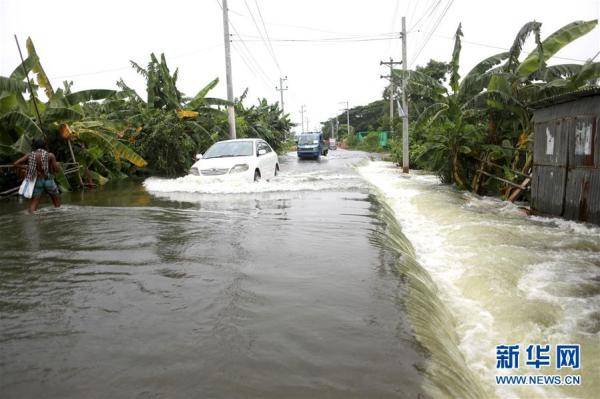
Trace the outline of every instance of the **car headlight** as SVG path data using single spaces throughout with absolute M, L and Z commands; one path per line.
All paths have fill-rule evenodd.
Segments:
M 194 167 L 193 166 L 190 170 L 190 174 L 193 175 L 199 176 L 200 174 L 198 169 Z
M 231 168 L 229 173 L 238 173 L 246 171 L 249 169 L 249 165 L 247 164 L 237 164 Z

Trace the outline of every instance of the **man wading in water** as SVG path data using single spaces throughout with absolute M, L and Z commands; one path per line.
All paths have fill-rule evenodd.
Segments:
M 31 180 L 36 179 L 32 197 L 28 209 L 29 213 L 33 214 L 36 210 L 41 198 L 42 193 L 45 191 L 50 197 L 55 207 L 60 207 L 59 191 L 54 179 L 54 174 L 58 173 L 59 169 L 58 163 L 54 154 L 47 151 L 45 141 L 41 139 L 34 139 L 32 143 L 32 152 L 22 157 L 14 163 L 15 168 L 26 169 L 26 179 Z

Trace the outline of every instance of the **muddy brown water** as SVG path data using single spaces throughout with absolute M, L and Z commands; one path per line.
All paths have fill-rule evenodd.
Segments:
M 290 398 L 297 397 L 346 398 L 384 397 L 425 398 L 423 368 L 428 353 L 417 341 L 406 314 L 407 282 L 397 270 L 398 254 L 384 245 L 387 221 L 381 217 L 382 205 L 352 167 L 366 160 L 367 155 L 339 150 L 319 162 L 302 162 L 291 156 L 282 157 L 282 175 L 273 181 L 229 191 L 226 185 L 198 191 L 189 190 L 190 182 L 171 180 L 153 180 L 155 191 L 133 182 L 111 185 L 100 191 L 64 195 L 64 206 L 56 211 L 46 202 L 33 218 L 22 213 L 23 203 L 0 203 L 0 396 L 4 398 Z

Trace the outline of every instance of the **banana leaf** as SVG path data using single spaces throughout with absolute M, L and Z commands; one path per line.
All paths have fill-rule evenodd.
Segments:
M 114 154 L 116 160 L 122 158 L 139 167 L 143 167 L 147 165 L 147 163 L 142 157 L 129 147 L 114 137 L 98 129 L 99 130 L 88 128 L 78 129 L 74 128 L 74 134 L 84 141 L 90 140 L 107 149 Z
M 22 81 L 26 78 L 26 74 L 28 74 L 31 70 L 33 66 L 35 61 L 35 57 L 28 57 L 24 60 L 23 64 L 20 63 L 11 74 L 10 78 Z
M 27 153 L 31 151 L 30 141 L 27 136 L 24 134 L 19 137 L 19 138 L 11 147 L 17 152 L 21 154 L 23 154 Z
M 92 170 L 88 170 L 92 178 L 98 185 L 102 186 L 108 183 L 109 179 Z
M 43 88 L 47 97 L 50 98 L 54 95 L 54 91 L 51 84 L 49 79 L 44 70 L 41 64 L 32 41 L 29 37 L 26 42 L 26 46 L 28 51 L 29 57 L 32 58 L 32 70 L 36 75 L 38 84 Z
M 101 100 L 109 98 L 115 95 L 117 91 L 105 89 L 92 89 L 90 90 L 85 90 L 72 93 L 65 95 L 64 97 L 67 104 L 71 105 L 97 100 Z
M 425 127 L 429 127 L 443 112 L 447 111 L 449 107 L 448 104 L 442 103 L 434 103 L 423 110 L 418 119 L 416 123 L 417 125 L 421 125 L 421 124 Z
M 61 192 L 68 192 L 72 189 L 68 180 L 65 174 L 64 173 L 62 166 L 61 167 L 58 172 L 55 176 L 56 181 L 59 187 Z
M 542 24 L 536 21 L 530 21 L 523 25 L 523 27 L 519 30 L 509 51 L 508 61 L 507 61 L 505 70 L 513 72 L 514 68 L 519 65 L 519 57 L 521 53 L 523 45 L 526 40 L 531 33 L 535 33 L 536 41 L 539 37 L 540 28 Z
M 0 76 L 0 92 L 21 93 L 25 91 L 27 87 L 25 82 L 12 78 L 8 77 Z
M 462 30 L 462 26 L 459 22 L 459 25 L 455 34 L 455 42 L 451 60 L 450 65 L 450 76 L 449 83 L 451 88 L 454 93 L 458 92 L 459 87 L 459 83 L 460 77 L 458 72 L 459 68 L 459 62 L 460 54 L 462 46 L 461 42 L 461 38 L 463 35 Z
M 42 116 L 44 123 L 56 122 L 75 121 L 82 119 L 84 115 L 74 110 L 69 108 L 59 107 L 47 107 L 44 112 Z
M 13 111 L 5 114 L 0 117 L 0 123 L 4 123 L 9 126 L 17 129 L 22 131 L 24 136 L 25 135 L 31 138 L 38 137 L 43 138 L 44 134 L 40 128 L 33 119 L 25 114 L 18 111 Z
M 490 76 L 494 74 L 495 71 L 491 71 L 491 68 L 499 64 L 509 56 L 509 52 L 504 52 L 496 54 L 485 59 L 480 62 L 468 72 L 466 76 L 462 80 L 459 87 L 458 93 L 461 98 L 463 98 L 470 94 L 478 94 L 489 82 Z
M 523 78 L 528 76 L 540 68 L 542 62 L 549 59 L 561 49 L 568 44 L 589 32 L 596 27 L 598 20 L 592 20 L 588 21 L 575 21 L 561 28 L 542 41 L 541 45 L 543 50 L 543 60 L 541 60 L 538 50 L 532 51 L 517 69 L 517 74 Z
M 208 93 L 211 90 L 218 84 L 219 80 L 220 79 L 216 78 L 215 79 L 208 83 L 205 87 L 201 89 L 187 105 L 188 108 L 195 108 L 203 104 L 205 100 L 205 97 Z

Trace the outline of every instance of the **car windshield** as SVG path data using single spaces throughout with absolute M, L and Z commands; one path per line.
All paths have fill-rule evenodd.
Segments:
M 216 143 L 207 150 L 204 155 L 203 159 L 211 158 L 232 157 L 245 156 L 249 156 L 253 155 L 253 142 L 249 141 L 233 141 L 231 142 L 222 142 Z
M 309 134 L 305 135 L 301 135 L 299 139 L 299 143 L 300 145 L 309 144 L 317 144 L 319 139 L 319 135 L 317 134 Z

